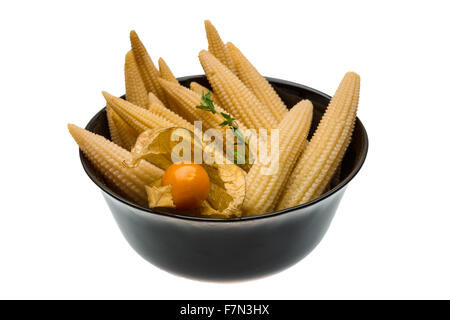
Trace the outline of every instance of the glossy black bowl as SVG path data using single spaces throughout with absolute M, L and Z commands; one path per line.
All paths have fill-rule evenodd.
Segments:
M 81 162 L 87 174 L 100 189 L 122 233 L 133 248 L 144 258 L 156 266 L 175 274 L 197 279 L 222 281 L 248 279 L 267 275 L 289 267 L 305 257 L 321 240 L 329 226 L 347 186 L 363 165 L 368 149 L 368 136 L 362 124 L 357 118 L 352 141 L 346 153 L 338 182 L 332 189 L 320 197 L 308 203 L 280 211 L 262 215 L 229 220 L 188 217 L 157 212 L 134 204 L 109 187 L 97 173 L 80 151 Z M 330 100 L 328 95 L 302 85 L 282 80 L 267 78 L 290 108 L 301 99 L 309 99 L 314 105 L 313 131 Z M 105 108 L 92 118 L 86 129 L 109 138 L 109 133 Z M 192 80 L 209 87 L 205 76 L 187 76 L 179 79 L 182 84 L 188 86 Z

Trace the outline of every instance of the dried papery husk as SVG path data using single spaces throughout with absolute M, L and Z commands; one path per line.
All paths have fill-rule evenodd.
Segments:
M 125 165 L 132 168 L 139 165 L 140 161 L 146 160 L 158 167 L 165 170 L 173 163 L 172 154 L 173 149 L 183 141 L 190 142 L 190 158 L 192 163 L 195 160 L 194 151 L 205 152 L 214 154 L 215 158 L 223 161 L 223 164 L 217 163 L 208 164 L 203 162 L 201 164 L 208 174 L 210 181 L 210 190 L 207 198 L 200 207 L 193 209 L 180 211 L 175 209 L 172 199 L 171 188 L 162 185 L 160 180 L 155 181 L 150 185 L 146 187 L 150 208 L 163 208 L 163 211 L 167 211 L 179 214 L 192 216 L 224 218 L 238 217 L 242 216 L 241 207 L 245 197 L 245 172 L 238 166 L 232 163 L 225 161 L 223 154 L 220 150 L 215 151 L 211 144 L 206 147 L 201 144 L 201 140 L 197 138 L 193 132 L 184 128 L 163 128 L 145 131 L 140 134 L 132 151 L 132 160 L 124 163 Z
M 153 208 L 156 207 L 165 207 L 174 208 L 175 206 L 173 202 L 172 195 L 172 185 L 167 185 L 165 186 L 145 186 L 146 191 L 148 196 L 149 207 Z M 159 184 L 160 182 L 162 180 L 159 180 Z
M 193 139 L 193 133 L 187 129 L 174 127 L 172 128 L 161 128 L 145 131 L 139 135 L 135 144 L 131 151 L 132 155 L 132 160 L 126 163 L 127 166 L 134 167 L 139 164 L 140 161 L 144 159 L 164 170 L 165 170 L 173 163 L 171 155 L 173 148 L 185 139 L 190 139 L 191 143 L 190 149 L 192 154 L 188 156 L 189 160 L 194 158 L 194 152 L 195 148 L 201 148 L 196 139 Z

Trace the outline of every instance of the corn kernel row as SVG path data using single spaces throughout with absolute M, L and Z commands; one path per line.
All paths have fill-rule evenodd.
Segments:
M 279 125 L 279 152 L 270 152 L 269 165 L 257 162 L 253 165 L 248 173 L 246 183 L 246 196 L 243 205 L 243 210 L 246 215 L 257 215 L 273 210 L 279 195 L 284 187 L 285 183 L 301 152 L 305 143 L 311 124 L 313 112 L 313 108 L 312 103 L 308 100 L 303 100 L 286 113 Z M 264 174 L 262 171 L 270 165 L 276 165 L 277 162 L 278 167 L 273 174 Z
M 286 186 L 285 192 L 282 197 L 276 209 L 283 209 L 307 202 L 321 195 L 333 176 L 343 157 L 351 139 L 358 105 L 360 84 L 360 77 L 355 73 L 349 72 L 344 77 L 330 103 L 306 149 L 298 161 Z

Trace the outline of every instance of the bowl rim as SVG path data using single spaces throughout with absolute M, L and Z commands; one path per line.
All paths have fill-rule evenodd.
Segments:
M 226 219 L 220 218 L 208 218 L 187 216 L 169 213 L 155 211 L 149 208 L 142 207 L 134 203 L 123 198 L 119 195 L 105 187 L 97 178 L 90 173 L 86 163 L 87 159 L 83 155 L 81 149 L 79 149 L 79 155 L 84 170 L 90 179 L 105 193 L 119 201 L 127 205 L 144 212 L 164 216 L 170 218 L 202 222 L 236 223 L 241 222 L 252 221 L 269 218 L 295 211 L 312 206 L 336 193 L 343 188 L 355 177 L 362 167 L 367 157 L 369 142 L 367 132 L 363 124 L 357 116 L 356 120 L 362 128 L 362 136 L 364 147 L 362 151 L 362 155 L 358 163 L 345 179 L 333 188 L 320 196 L 311 201 L 292 207 L 276 211 L 254 216 L 250 216 Z M 309 91 L 326 99 L 331 99 L 331 96 L 313 88 L 301 84 L 286 80 L 269 77 L 264 77 L 270 82 L 284 86 L 290 86 Z M 93 125 L 105 110 L 106 106 L 94 115 L 85 127 L 86 130 Z M 181 82 L 191 80 L 194 78 L 205 77 L 205 75 L 200 74 L 180 77 L 176 78 Z

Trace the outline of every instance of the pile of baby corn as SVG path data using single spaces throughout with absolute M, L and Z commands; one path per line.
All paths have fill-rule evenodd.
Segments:
M 229 42 L 224 44 L 215 28 L 209 21 L 204 21 L 209 48 L 199 52 L 199 59 L 211 87 L 212 91 L 195 82 L 190 83 L 190 89 L 180 85 L 164 60 L 159 58 L 159 71 L 155 66 L 135 31 L 130 32 L 131 49 L 125 56 L 126 101 L 105 92 L 107 118 L 112 141 L 71 124 L 67 125 L 71 134 L 85 155 L 110 185 L 141 206 L 147 206 L 147 197 L 145 187 L 163 175 L 163 170 L 144 160 L 135 168 L 127 168 L 121 163 L 131 159 L 131 150 L 139 134 L 147 130 L 165 127 L 182 127 L 194 131 L 193 121 L 202 121 L 203 130 L 214 128 L 221 129 L 222 116 L 196 108 L 201 102 L 201 94 L 209 92 L 218 112 L 226 112 L 238 121 L 240 129 L 279 128 L 279 171 L 270 175 L 261 174 L 262 164 L 256 163 L 251 166 L 246 177 L 246 194 L 242 207 L 243 215 L 256 215 L 292 207 L 313 200 L 325 192 L 340 165 L 351 139 L 355 121 L 359 97 L 360 79 L 356 73 L 350 72 L 345 75 L 311 139 L 307 141 L 313 114 L 313 106 L 309 100 L 302 100 L 289 110 L 272 87 L 235 45 Z

